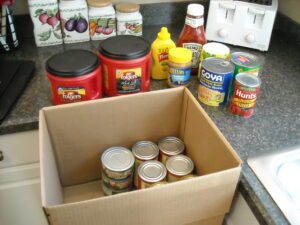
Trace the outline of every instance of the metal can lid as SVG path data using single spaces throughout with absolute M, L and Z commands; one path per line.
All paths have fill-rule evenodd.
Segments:
M 211 57 L 204 59 L 202 62 L 202 67 L 210 72 L 218 74 L 222 74 L 233 73 L 235 68 L 234 64 L 227 60 L 222 58 L 220 58 Z
M 167 172 L 165 166 L 160 162 L 154 160 L 150 160 L 150 161 L 143 162 L 138 168 L 138 173 L 141 179 L 147 182 L 151 183 L 158 182 L 162 180 L 166 177 Z
M 168 159 L 166 163 L 166 167 L 169 172 L 175 175 L 182 176 L 184 176 L 191 173 L 192 172 L 194 168 L 194 164 L 192 160 L 187 156 L 183 155 L 177 155 L 169 158 Z
M 207 43 L 203 46 L 203 50 L 208 53 L 210 54 L 223 56 L 231 54 L 230 53 L 230 49 L 225 45 L 220 43 L 212 42 L 211 43 Z
M 249 87 L 259 87 L 261 84 L 261 79 L 256 75 L 248 73 L 241 73 L 237 74 L 235 78 L 237 82 L 241 84 L 242 85 Z
M 111 147 L 105 150 L 102 155 L 101 158 L 102 165 L 108 169 L 112 171 L 120 172 L 121 171 L 125 171 L 133 167 L 134 163 L 134 157 L 132 153 L 129 149 L 119 146 L 115 146 L 117 147 Z
M 183 152 L 185 148 L 183 141 L 176 137 L 168 136 L 170 137 L 166 137 L 160 140 L 158 144 L 159 149 L 164 153 L 168 155 L 175 155 L 179 154 Z
M 158 146 L 154 143 L 150 141 L 140 141 L 136 143 L 135 143 L 132 148 L 132 152 L 136 158 L 143 160 L 150 160 L 155 158 L 158 156 L 159 152 Z
M 247 68 L 260 67 L 262 64 L 262 59 L 259 57 L 255 55 L 249 53 L 243 52 L 235 52 L 231 54 L 231 62 L 232 62 L 237 65 Z

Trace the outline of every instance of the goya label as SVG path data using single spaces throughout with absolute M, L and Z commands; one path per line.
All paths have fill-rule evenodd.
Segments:
M 234 86 L 234 90 L 229 109 L 231 113 L 245 117 L 248 117 L 252 115 L 254 111 L 254 109 L 258 95 L 260 87 L 247 87 L 242 85 L 237 82 L 235 82 Z
M 199 66 L 201 50 L 202 50 L 202 45 L 197 43 L 183 43 L 183 47 L 188 49 L 192 51 L 192 63 L 191 67 L 194 68 L 198 68 Z
M 81 87 L 63 87 L 59 86 L 57 89 L 57 93 L 61 101 L 62 102 L 69 103 L 83 101 L 86 99 L 86 91 L 85 87 L 79 86 Z
M 189 84 L 190 78 L 190 74 L 191 68 L 179 68 L 170 66 L 169 69 L 169 83 L 173 86 L 186 86 Z
M 141 76 L 142 78 L 141 68 L 135 68 L 133 69 L 117 69 L 116 72 L 116 76 L 117 88 L 116 88 L 118 93 L 130 93 L 139 92 L 141 89 L 141 81 L 142 83 Z
M 198 97 L 201 102 L 208 105 L 212 106 L 216 106 L 223 105 L 226 103 L 228 92 L 233 74 L 233 71 L 229 73 L 221 74 L 213 73 L 203 68 L 202 68 L 200 72 L 200 75 L 198 91 Z

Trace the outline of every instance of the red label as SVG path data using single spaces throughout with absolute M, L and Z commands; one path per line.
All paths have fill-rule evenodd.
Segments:
M 61 102 L 69 103 L 83 101 L 86 99 L 86 91 L 84 87 L 58 87 L 57 92 L 60 98 Z
M 168 53 L 166 52 L 162 52 L 164 53 L 159 54 L 159 62 L 161 62 L 168 59 Z

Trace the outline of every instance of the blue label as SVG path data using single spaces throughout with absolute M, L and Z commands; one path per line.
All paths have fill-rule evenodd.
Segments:
M 190 74 L 191 68 L 181 68 L 171 67 L 170 65 L 169 70 L 169 78 L 171 85 L 180 86 L 184 86 L 188 84 L 190 80 Z
M 218 74 L 210 72 L 202 68 L 200 72 L 200 76 L 199 81 L 200 83 L 198 96 L 200 101 L 201 101 L 206 104 L 214 106 L 223 105 L 226 103 L 229 89 L 233 75 L 233 71 L 229 73 L 223 74 Z

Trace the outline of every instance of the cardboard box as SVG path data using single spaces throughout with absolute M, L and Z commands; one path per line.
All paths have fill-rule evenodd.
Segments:
M 85 102 L 45 108 L 40 111 L 40 152 L 42 205 L 51 225 L 162 225 L 192 224 L 215 225 L 222 224 L 224 215 L 229 211 L 233 196 L 238 182 L 241 169 L 241 160 L 212 121 L 186 87 L 165 90 Z M 178 136 L 185 142 L 188 156 L 192 158 L 195 164 L 197 174 L 202 175 L 197 178 L 156 187 L 103 197 L 100 184 L 100 176 L 101 172 L 100 155 L 107 148 L 111 146 L 123 146 L 130 148 L 136 141 L 149 140 L 156 142 L 166 136 Z

